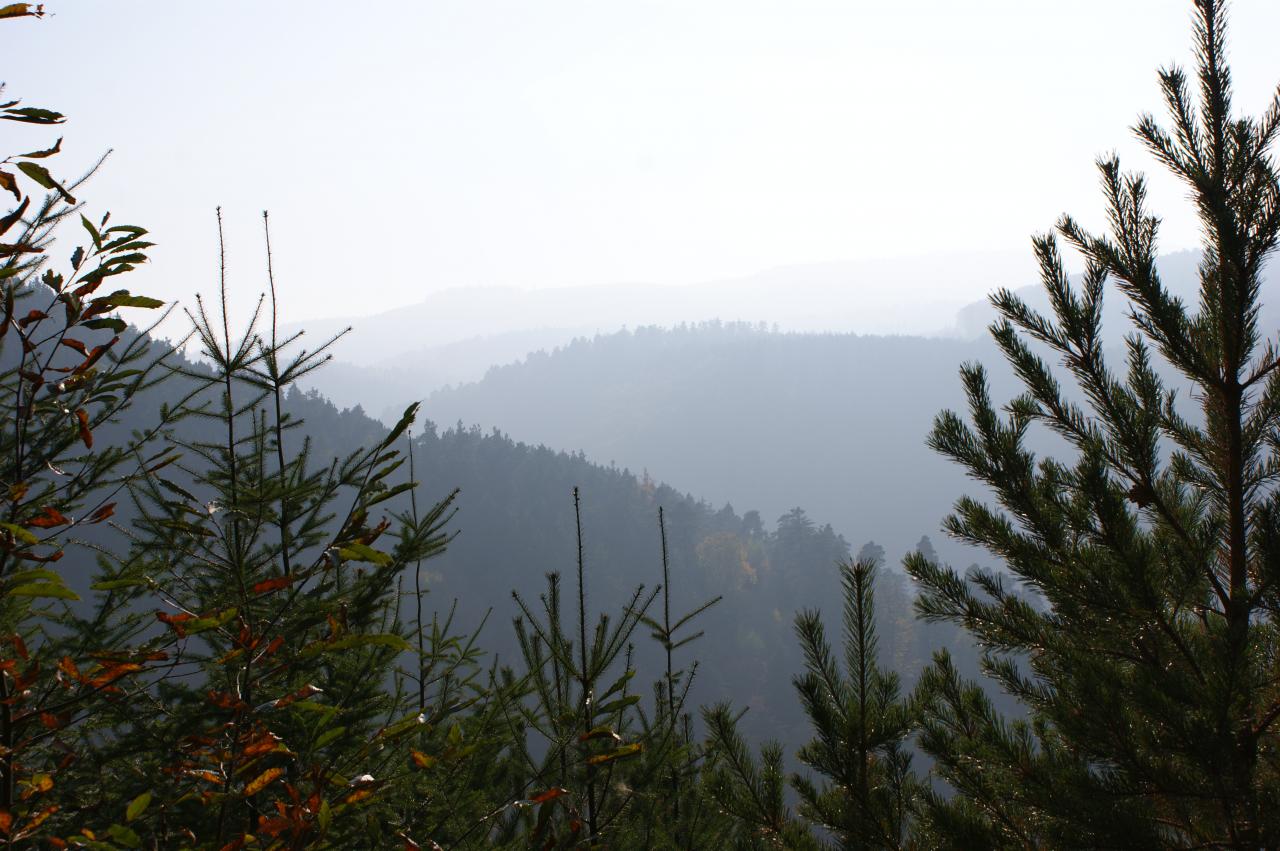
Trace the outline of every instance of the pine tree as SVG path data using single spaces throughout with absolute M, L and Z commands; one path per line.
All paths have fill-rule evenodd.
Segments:
M 1144 115 L 1134 129 L 1140 141 L 1188 188 L 1204 233 L 1198 300 L 1189 305 L 1169 292 L 1155 264 L 1159 220 L 1147 209 L 1144 178 L 1123 172 L 1114 156 L 1099 162 L 1111 233 L 1098 237 L 1064 215 L 1056 233 L 1085 258 L 1079 282 L 1068 279 L 1055 235 L 1040 236 L 1034 244 L 1053 315 L 1043 316 L 1006 290 L 991 299 L 1001 315 L 991 333 L 1026 390 L 999 412 L 980 365 L 962 368 L 970 421 L 948 411 L 939 416 L 929 442 L 989 488 L 997 505 L 963 497 L 946 525 L 951 535 L 992 552 L 1007 570 L 972 570 L 965 578 L 917 554 L 907 566 L 924 588 L 918 608 L 925 617 L 960 622 L 985 650 L 984 671 L 1025 707 L 1026 718 L 1004 719 L 977 685 L 962 681 L 945 653 L 924 675 L 922 743 L 957 796 L 931 798 L 924 827 L 934 844 L 956 847 L 1274 847 L 1280 844 L 1280 670 L 1277 665 L 1280 588 L 1280 497 L 1273 481 L 1280 470 L 1280 354 L 1259 328 L 1260 274 L 1280 234 L 1280 186 L 1270 150 L 1280 129 L 1280 96 L 1258 120 L 1233 115 L 1225 46 L 1225 3 L 1196 0 L 1194 85 L 1178 67 L 1159 73 L 1172 129 Z M 1102 303 L 1108 281 L 1128 300 L 1134 331 L 1124 340 L 1122 373 L 1102 339 Z M 1041 426 L 1063 437 L 1073 452 L 1069 460 L 1039 458 L 1026 446 L 1028 432 Z M 1055 377 L 1050 358 L 1059 358 L 1071 381 Z
M 715 707 L 704 714 L 716 762 L 709 778 L 709 793 L 738 829 L 729 833 L 739 847 L 825 848 L 823 837 L 833 837 L 841 849 L 893 849 L 911 847 L 911 824 L 916 802 L 924 790 L 912 769 L 907 743 L 913 729 L 914 713 L 911 703 L 901 697 L 898 676 L 879 667 L 874 606 L 877 548 L 871 545 L 862 549 L 868 558 L 842 563 L 844 663 L 838 662 L 828 641 L 819 610 L 805 610 L 796 617 L 795 630 L 805 657 L 805 671 L 793 681 L 815 736 L 797 754 L 799 761 L 826 779 L 818 781 L 806 774 L 793 773 L 789 780 L 799 798 L 798 818 L 785 805 L 781 747 L 765 744 L 758 765 L 736 730 L 736 718 L 726 705 Z
M 800 761 L 828 779 L 821 786 L 802 774 L 791 779 L 801 798 L 800 814 L 837 836 L 843 849 L 902 848 L 906 842 L 912 807 L 920 789 L 910 767 L 911 756 L 905 745 L 913 724 L 912 709 L 901 697 L 898 675 L 879 666 L 874 606 L 875 560 L 861 560 L 841 565 L 844 596 L 843 624 L 845 655 L 842 671 L 827 641 L 820 613 L 811 609 L 798 615 L 795 628 L 806 657 L 806 672 L 795 679 L 795 685 L 816 736 L 798 754 Z

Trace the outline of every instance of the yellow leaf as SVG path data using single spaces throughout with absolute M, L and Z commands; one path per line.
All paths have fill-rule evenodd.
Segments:
M 252 796 L 263 789 L 276 779 L 285 773 L 285 769 L 281 767 L 273 767 L 264 771 L 246 785 L 244 792 L 245 796 Z

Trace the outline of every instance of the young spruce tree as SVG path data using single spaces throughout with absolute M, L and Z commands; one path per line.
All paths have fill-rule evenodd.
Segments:
M 1143 115 L 1134 129 L 1141 142 L 1187 187 L 1204 234 L 1198 299 L 1188 305 L 1164 284 L 1156 265 L 1158 219 L 1147 209 L 1144 179 L 1122 172 L 1115 157 L 1099 161 L 1111 232 L 1098 237 L 1064 216 L 1056 232 L 1082 255 L 1087 267 L 1077 283 L 1069 280 L 1053 234 L 1034 240 L 1053 315 L 1041 315 L 1007 290 L 991 299 L 1001 315 L 991 333 L 1026 389 L 1000 412 L 994 407 L 981 366 L 963 367 L 970 421 L 948 411 L 938 417 L 929 443 L 990 489 L 997 505 L 963 497 L 947 524 L 951 534 L 997 555 L 1008 571 L 979 570 L 963 577 L 918 555 L 907 566 L 924 588 L 918 607 L 925 617 L 960 622 L 986 650 L 985 672 L 1025 705 L 1025 719 L 1002 719 L 977 685 L 961 681 L 945 654 L 924 674 L 922 743 L 957 796 L 930 800 L 924 825 L 933 845 L 959 847 L 1181 847 L 1255 848 L 1280 846 L 1280 689 L 1277 630 L 1280 608 L 1280 353 L 1260 326 L 1260 276 L 1280 233 L 1280 187 L 1269 151 L 1280 129 L 1280 97 L 1256 120 L 1234 115 L 1226 56 L 1224 2 L 1195 2 L 1195 81 L 1175 67 L 1159 74 L 1172 126 Z M 1120 355 L 1104 348 L 1101 305 L 1108 280 L 1128 299 L 1133 329 Z M 1032 426 L 1046 426 L 1070 444 L 1071 459 L 1038 458 L 1024 444 Z M 1058 358 L 1075 385 L 1063 386 L 1047 359 Z M 1031 602 L 1018 588 L 1037 591 L 1044 605 Z

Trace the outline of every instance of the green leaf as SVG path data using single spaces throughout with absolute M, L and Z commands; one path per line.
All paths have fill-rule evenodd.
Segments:
M 639 754 L 643 748 L 642 743 L 632 743 L 618 748 L 609 752 L 592 756 L 586 760 L 586 764 L 592 766 L 603 764 L 619 759 L 630 757 Z
M 389 446 L 403 434 L 415 420 L 420 403 L 415 402 L 406 408 L 401 418 L 393 428 L 389 434 L 381 443 L 381 447 L 385 447 Z
M 131 587 L 144 586 L 148 584 L 145 579 L 118 579 L 98 582 L 91 585 L 91 589 L 97 591 L 111 591 Z
M 359 542 L 353 541 L 339 547 L 339 555 L 343 560 L 370 563 L 380 566 L 390 566 L 393 562 L 391 556 Z
M 329 804 L 327 800 L 322 800 L 319 809 L 317 821 L 322 832 L 327 832 L 331 823 L 332 817 L 332 812 Z
M 65 116 L 60 113 L 45 109 L 30 107 L 5 109 L 0 115 L 0 119 L 26 123 L 43 124 L 55 124 L 65 122 Z M 0 12 L 5 11 L 0 8 Z
M 325 645 L 325 650 L 337 650 L 360 646 L 386 646 L 402 651 L 412 650 L 412 646 L 400 635 L 389 634 L 375 634 L 351 635 Z
M 98 330 L 109 329 L 116 333 L 122 333 L 128 328 L 127 324 L 124 320 L 114 317 L 108 318 L 99 318 L 86 321 L 82 323 L 82 327 L 94 330 Z
M 145 811 L 152 799 L 152 795 L 150 791 L 144 792 L 133 799 L 126 808 L 125 818 L 127 822 L 131 822 Z
M 239 613 L 237 608 L 233 607 L 213 616 L 197 618 L 182 625 L 187 634 L 193 634 L 222 626 L 235 617 Z
M 50 583 L 33 583 L 10 588 L 5 591 L 6 595 L 39 598 L 53 598 L 71 600 L 80 600 L 78 596 L 65 585 Z
M 96 227 L 82 214 L 81 217 L 82 224 L 89 234 L 94 242 L 95 248 L 101 249 L 102 245 L 102 236 Z
M 19 162 L 16 166 L 32 180 L 44 188 L 56 191 L 69 203 L 76 203 L 74 198 L 56 181 L 45 167 L 36 163 L 28 162 Z
M 339 726 L 326 731 L 316 738 L 314 746 L 317 749 L 322 748 L 331 743 L 342 735 L 346 733 L 347 727 L 343 726 Z
M 117 824 L 113 824 L 107 831 L 108 834 L 115 842 L 128 848 L 137 848 L 141 847 L 141 840 L 137 833 L 127 827 Z
M 637 674 L 634 669 L 628 669 L 614 682 L 613 682 L 601 696 L 601 700 L 607 698 L 613 694 L 621 691 L 626 685 Z
M 151 309 L 161 307 L 166 303 L 161 300 L 142 296 L 131 295 L 127 291 L 121 290 L 106 296 L 103 302 L 114 307 L 135 307 Z M 143 255 L 135 255 L 144 259 Z M 110 262 L 114 262 L 116 258 L 113 258 Z
M 13 536 L 16 540 L 25 544 L 39 544 L 39 539 L 32 533 L 23 527 L 10 523 L 0 522 L 0 529 Z
M 7 577 L 8 584 L 14 585 L 18 585 L 41 581 L 51 581 L 59 583 L 63 583 L 62 577 L 53 571 L 46 569 L 32 569 L 14 573 Z
M 146 229 L 138 226 L 130 225 L 117 225 L 106 229 L 104 233 L 111 233 L 122 232 L 128 234 L 132 238 L 140 237 L 149 233 Z
M 363 504 L 367 508 L 392 498 L 417 486 L 417 482 L 405 482 L 388 489 L 374 497 Z
M 595 708 L 594 714 L 599 715 L 610 714 L 630 706 L 634 705 L 640 701 L 640 695 L 630 695 L 606 703 Z

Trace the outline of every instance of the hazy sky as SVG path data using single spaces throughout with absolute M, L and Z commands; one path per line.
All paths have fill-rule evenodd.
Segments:
M 1094 224 L 1102 220 L 1093 159 L 1116 148 L 1131 166 L 1154 169 L 1127 132 L 1139 111 L 1160 108 L 1155 69 L 1167 61 L 1189 62 L 1189 3 L 1181 0 L 900 0 L 890 3 L 855 0 L 419 0 L 415 2 L 195 2 L 188 0 L 51 0 L 45 21 L 5 24 L 3 73 L 11 95 L 70 114 L 59 172 L 68 173 L 110 146 L 116 153 L 85 197 L 94 208 L 151 228 L 161 245 L 137 290 L 181 300 L 216 285 L 214 206 L 220 204 L 229 223 L 231 280 L 246 294 L 262 289 L 260 210 L 271 209 L 279 282 L 290 319 L 377 312 L 456 285 L 509 284 L 532 287 L 624 281 L 679 283 L 733 276 L 785 264 L 957 251 L 1026 252 L 1029 236 L 1067 209 Z M 1280 2 L 1239 0 L 1232 7 L 1232 56 L 1240 108 L 1258 112 L 1279 79 Z M 1196 229 L 1179 189 L 1159 179 L 1152 200 L 1166 218 L 1163 246 L 1170 250 L 1195 244 Z M 45 141 L 46 128 L 3 127 L 4 150 Z M 902 297 L 956 296 L 954 283 L 937 279 Z

